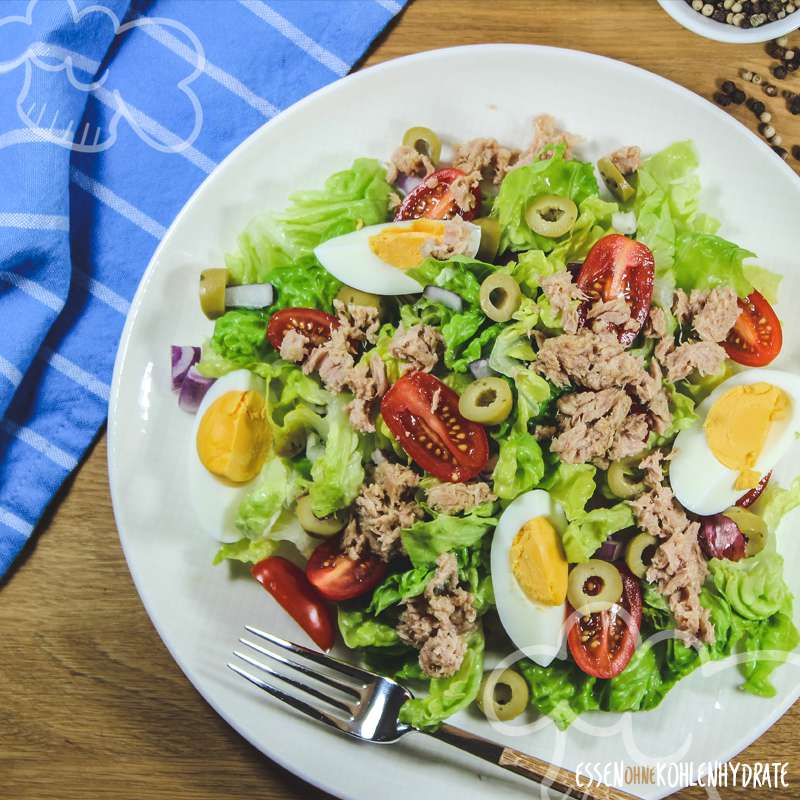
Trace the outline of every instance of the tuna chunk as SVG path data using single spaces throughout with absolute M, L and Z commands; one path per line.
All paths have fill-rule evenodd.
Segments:
M 354 399 L 347 407 L 351 423 L 354 429 L 361 432 L 375 432 L 375 427 L 372 421 L 372 415 L 376 401 L 382 397 L 387 390 L 389 385 L 383 360 L 377 352 L 373 351 L 367 362 L 356 365 L 351 372 L 348 381 L 350 389 L 354 395 Z
M 428 503 L 434 511 L 450 515 L 466 512 L 479 505 L 497 499 L 486 482 L 475 482 L 473 483 L 440 483 L 433 486 L 428 490 L 427 497 Z
M 709 570 L 697 540 L 699 523 L 690 521 L 668 487 L 660 485 L 660 481 L 646 493 L 630 503 L 638 526 L 657 538 L 660 542 L 646 576 L 648 581 L 655 583 L 668 603 L 679 630 L 683 632 L 690 643 L 698 642 L 713 643 L 715 635 L 708 611 L 700 603 L 700 592 Z M 644 464 L 647 471 L 654 470 L 654 464 Z M 656 483 L 654 473 L 648 482 L 652 485 Z
M 453 166 L 460 169 L 468 175 L 478 175 L 480 179 L 490 180 L 495 184 L 500 184 L 503 178 L 510 168 L 519 157 L 519 151 L 501 146 L 494 138 L 477 138 L 457 146 L 453 160 Z
M 356 559 L 367 553 L 373 552 L 385 561 L 402 552 L 401 529 L 409 527 L 422 516 L 422 510 L 413 496 L 420 477 L 408 467 L 384 461 L 375 466 L 372 482 L 363 487 L 354 504 L 354 516 L 345 530 L 342 547 L 350 557 Z
M 690 300 L 690 306 L 699 309 L 693 314 L 692 324 L 700 339 L 709 342 L 721 342 L 725 340 L 733 327 L 740 314 L 737 295 L 731 287 L 716 287 L 707 293 L 693 291 Z
M 641 149 L 637 146 L 624 146 L 614 151 L 608 156 L 611 161 L 624 176 L 638 171 L 641 164 Z
M 455 203 L 459 210 L 463 213 L 468 213 L 475 210 L 477 205 L 476 197 L 473 190 L 479 185 L 480 177 L 473 174 L 456 177 L 451 183 L 449 189 Z
M 609 301 L 598 300 L 592 304 L 587 313 L 587 320 L 593 332 L 600 333 L 613 329 L 637 331 L 638 323 L 631 316 L 630 306 L 621 295 Z
M 398 621 L 397 632 L 401 639 L 420 651 L 419 662 L 424 673 L 430 677 L 449 677 L 459 670 L 466 650 L 464 636 L 474 628 L 477 615 L 470 594 L 459 586 L 457 562 L 454 553 L 444 553 L 437 558 L 435 572 L 425 589 L 423 594 L 407 601 Z
M 419 370 L 430 372 L 438 363 L 439 355 L 443 342 L 441 335 L 435 328 L 422 324 L 412 326 L 407 331 L 400 325 L 389 346 L 389 354 L 405 363 L 407 371 Z
M 550 145 L 557 145 L 562 144 L 566 145 L 565 154 L 566 159 L 572 158 L 572 148 L 581 141 L 580 137 L 559 129 L 553 116 L 546 114 L 537 116 L 534 120 L 534 129 L 532 142 L 528 148 L 521 156 L 515 166 L 519 166 L 530 163 L 537 158 L 548 158 L 552 154 L 548 153 L 541 154 L 542 149 Z
M 459 217 L 444 222 L 444 234 L 438 239 L 434 235 L 422 246 L 421 251 L 424 256 L 430 256 L 439 260 L 446 260 L 455 255 L 474 254 L 471 248 L 471 227 Z
M 287 361 L 298 363 L 302 361 L 308 354 L 309 339 L 297 330 L 289 329 L 285 333 L 281 343 L 279 352 L 281 358 Z
M 433 172 L 435 168 L 429 158 L 411 146 L 401 145 L 392 154 L 387 171 L 387 181 L 394 184 L 400 175 L 411 176 L 425 176 Z
M 541 287 L 545 296 L 548 300 L 553 311 L 561 315 L 564 332 L 573 334 L 577 333 L 580 322 L 578 310 L 581 302 L 588 299 L 582 290 L 573 282 L 571 274 L 567 270 L 563 270 L 541 278 Z
M 725 350 L 718 343 L 705 341 L 689 342 L 682 344 L 664 358 L 668 379 L 673 382 L 687 377 L 696 369 L 702 377 L 718 373 L 722 368 L 726 358 Z

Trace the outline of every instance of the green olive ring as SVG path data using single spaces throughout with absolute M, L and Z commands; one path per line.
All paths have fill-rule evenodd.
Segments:
M 746 540 L 746 557 L 750 557 L 760 552 L 766 545 L 768 534 L 768 528 L 763 518 L 747 509 L 734 506 L 724 511 L 723 515 L 734 521 Z
M 304 495 L 297 500 L 295 512 L 301 527 L 309 533 L 321 536 L 332 536 L 344 528 L 348 520 L 345 514 L 338 513 L 320 518 L 313 513 L 310 495 Z
M 505 722 L 510 721 L 521 715 L 528 708 L 530 701 L 530 689 L 524 678 L 516 670 L 508 669 L 501 672 L 497 669 L 485 673 L 476 700 L 479 707 L 488 720 Z
M 581 614 L 588 614 L 607 610 L 621 599 L 623 588 L 622 580 L 618 569 L 611 563 L 598 559 L 591 559 L 583 563 L 576 565 L 569 574 L 567 598 L 571 606 Z
M 649 534 L 642 532 L 633 537 L 628 543 L 626 548 L 625 559 L 627 566 L 634 575 L 640 579 L 645 578 L 648 569 L 651 563 L 653 554 L 658 546 L 658 542 L 656 538 Z
M 536 233 L 547 238 L 557 238 L 566 234 L 573 228 L 578 216 L 578 209 L 575 203 L 570 198 L 557 195 L 542 195 L 533 199 L 528 205 L 525 211 L 525 219 L 530 228 Z
M 504 421 L 509 415 L 513 407 L 513 395 L 509 384 L 501 378 L 493 376 L 479 379 L 468 385 L 459 398 L 459 411 L 466 419 L 486 425 L 498 424 Z
M 493 273 L 486 278 L 481 285 L 479 295 L 480 306 L 486 316 L 496 322 L 507 322 L 519 307 L 522 297 L 519 285 L 511 276 L 503 273 Z
M 418 126 L 408 129 L 405 133 L 402 141 L 403 145 L 411 147 L 428 157 L 434 166 L 438 164 L 441 154 L 441 140 L 435 132 L 427 127 Z
M 627 178 L 611 160 L 610 158 L 603 158 L 598 161 L 598 169 L 608 189 L 615 198 L 624 203 L 632 199 L 636 191 Z
M 621 499 L 630 499 L 643 493 L 645 488 L 643 481 L 633 481 L 628 478 L 634 473 L 636 461 L 629 459 L 623 459 L 612 462 L 607 471 L 606 478 L 608 488 L 613 495 Z
M 200 273 L 199 288 L 199 298 L 202 311 L 207 318 L 212 320 L 218 318 L 224 314 L 226 309 L 226 297 L 225 292 L 228 281 L 228 270 L 224 268 L 210 268 L 204 270 Z
M 479 247 L 476 256 L 479 260 L 487 262 L 493 262 L 498 253 L 501 235 L 501 230 L 499 220 L 493 217 L 483 217 L 472 220 L 472 223 L 481 228 L 481 237 Z

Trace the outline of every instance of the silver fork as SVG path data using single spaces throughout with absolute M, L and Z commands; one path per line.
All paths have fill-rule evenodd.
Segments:
M 322 653 L 290 642 L 251 626 L 244 626 L 248 632 L 285 652 L 301 657 L 303 662 L 244 638 L 238 640 L 251 650 L 327 688 L 322 690 L 300 679 L 284 674 L 247 653 L 235 650 L 234 655 L 262 673 L 302 692 L 317 702 L 309 702 L 285 691 L 262 677 L 252 674 L 235 663 L 227 663 L 229 668 L 259 688 L 310 717 L 354 738 L 379 743 L 392 743 L 411 731 L 426 734 L 547 787 L 551 787 L 567 796 L 589 800 L 636 800 L 635 796 L 606 785 L 579 779 L 574 773 L 513 749 L 472 734 L 448 724 L 443 724 L 436 730 L 419 730 L 399 721 L 399 711 L 404 702 L 412 697 L 411 692 L 396 682 Z M 304 662 L 312 662 L 326 671 L 316 669 Z

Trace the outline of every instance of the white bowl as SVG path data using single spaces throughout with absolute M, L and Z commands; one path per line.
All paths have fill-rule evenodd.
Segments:
M 765 42 L 780 37 L 800 28 L 800 5 L 797 11 L 780 20 L 767 23 L 759 27 L 745 29 L 728 24 L 718 22 L 697 12 L 684 0 L 658 0 L 663 10 L 682 26 L 695 33 L 706 38 L 726 43 L 752 43 Z

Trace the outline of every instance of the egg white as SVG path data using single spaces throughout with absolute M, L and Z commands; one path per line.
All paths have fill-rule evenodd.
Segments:
M 734 387 L 761 382 L 771 384 L 783 390 L 789 399 L 789 409 L 785 419 L 773 423 L 754 469 L 762 476 L 769 472 L 786 453 L 794 441 L 795 432 L 800 430 L 800 376 L 778 370 L 752 369 L 741 372 L 720 384 L 697 408 L 698 418 L 692 426 L 680 432 L 675 440 L 669 468 L 670 483 L 677 500 L 690 511 L 703 516 L 719 513 L 733 505 L 746 492 L 733 488 L 738 473 L 719 462 L 708 447 L 704 427 L 709 410 L 720 397 Z
M 548 606 L 531 601 L 520 587 L 511 569 L 510 553 L 514 538 L 525 523 L 537 517 L 546 517 L 560 534 L 566 527 L 567 521 L 559 504 L 545 490 L 533 490 L 519 496 L 502 513 L 493 537 L 491 553 L 491 573 L 497 609 L 502 625 L 516 646 L 535 662 L 544 667 L 548 666 L 554 658 L 562 654 L 566 605 Z
M 265 392 L 265 381 L 248 370 L 236 370 L 218 379 L 209 389 L 199 407 L 195 420 L 190 444 L 191 450 L 189 461 L 189 490 L 198 528 L 215 540 L 225 543 L 237 541 L 243 537 L 236 528 L 235 521 L 238 507 L 257 479 L 244 484 L 234 484 L 219 478 L 208 471 L 199 458 L 196 442 L 199 425 L 208 408 L 220 397 L 229 392 L 255 390 L 263 396 Z
M 384 229 L 394 227 L 411 227 L 417 220 L 405 220 L 363 227 L 354 232 L 330 239 L 317 247 L 314 252 L 321 265 L 336 278 L 352 288 L 378 295 L 396 295 L 420 293 L 425 289 L 420 283 L 408 275 L 405 270 L 393 266 L 380 259 L 370 248 L 369 239 Z M 470 236 L 468 256 L 474 257 L 480 244 L 481 228 L 470 223 L 462 223 L 469 226 Z

